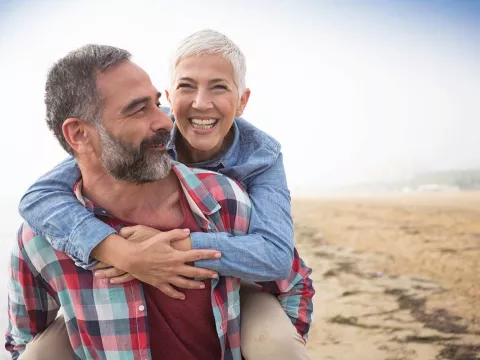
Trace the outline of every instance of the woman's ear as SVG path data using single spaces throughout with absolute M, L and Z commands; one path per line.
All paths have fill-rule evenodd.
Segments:
M 240 116 L 242 115 L 247 104 L 250 96 L 250 89 L 247 88 L 242 95 L 239 101 L 236 111 L 235 116 Z

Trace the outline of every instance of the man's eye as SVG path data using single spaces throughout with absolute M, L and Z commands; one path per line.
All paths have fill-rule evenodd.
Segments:
M 138 114 L 146 110 L 146 106 L 143 107 L 138 110 L 134 112 L 134 114 Z
M 155 105 L 158 107 L 161 107 L 162 104 L 159 102 Z
M 224 85 L 216 85 L 215 84 L 214 89 L 227 90 L 227 87 Z
M 193 87 L 189 84 L 187 83 L 179 83 L 177 87 L 178 88 L 191 88 Z

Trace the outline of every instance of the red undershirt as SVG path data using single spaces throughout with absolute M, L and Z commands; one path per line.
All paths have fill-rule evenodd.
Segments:
M 148 314 L 148 325 L 152 360 L 204 360 L 221 359 L 221 349 L 214 318 L 211 301 L 211 280 L 204 280 L 205 290 L 176 289 L 185 294 L 185 300 L 176 300 L 169 297 L 151 285 L 143 284 Z M 186 198 L 182 191 L 181 202 L 184 221 L 178 228 L 189 228 L 192 233 L 200 231 L 188 205 Z

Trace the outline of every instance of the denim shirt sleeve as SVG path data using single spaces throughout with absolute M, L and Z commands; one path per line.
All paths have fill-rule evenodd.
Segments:
M 75 198 L 73 190 L 74 185 L 80 176 L 80 172 L 74 159 L 70 157 L 58 165 L 52 170 L 36 181 L 27 191 L 20 201 L 19 212 L 35 233 L 46 237 L 55 249 L 67 253 L 79 267 L 90 268 L 98 262 L 90 258 L 91 251 L 105 238 L 116 231 L 98 219 Z
M 292 265 L 294 252 L 294 237 L 290 195 L 287 185 L 281 152 L 273 164 L 253 177 L 246 189 L 251 199 L 252 205 L 252 212 L 248 235 L 234 236 L 228 233 L 191 233 L 192 249 L 217 249 L 223 254 L 219 260 L 202 260 L 195 262 L 196 266 L 214 270 L 224 276 L 231 276 L 251 281 L 268 281 L 286 278 L 290 273 Z

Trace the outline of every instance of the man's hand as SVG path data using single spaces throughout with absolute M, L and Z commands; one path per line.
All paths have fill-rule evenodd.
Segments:
M 135 277 L 127 272 L 104 263 L 101 262 L 91 269 L 95 271 L 95 277 L 102 279 L 107 277 L 111 283 L 118 284 L 126 283 L 135 279 Z M 120 230 L 119 235 L 126 239 L 130 241 L 140 242 L 148 239 L 161 232 L 160 231 L 146 226 L 139 226 L 125 227 Z
M 116 284 L 120 284 L 128 282 L 133 280 L 136 278 L 134 276 L 122 270 L 108 265 L 101 262 L 95 266 L 92 270 L 102 270 L 100 271 L 95 271 L 95 276 L 98 278 L 106 278 L 110 279 L 110 282 Z M 158 230 L 146 226 L 138 225 L 137 226 L 125 227 L 120 230 L 119 235 L 126 239 L 130 241 L 139 242 L 145 241 L 158 234 L 162 232 Z
M 148 227 L 138 225 L 131 227 L 126 227 L 121 230 L 119 235 L 134 243 L 133 251 L 125 265 L 125 271 L 113 268 L 101 270 L 97 270 L 95 275 L 100 278 L 105 277 L 111 278 L 111 283 L 122 283 L 136 278 L 157 288 L 172 298 L 185 299 L 185 295 L 174 289 L 171 285 L 183 288 L 196 289 L 204 289 L 204 283 L 187 279 L 196 277 L 213 278 L 219 276 L 213 271 L 188 265 L 187 263 L 205 259 L 217 259 L 222 255 L 216 250 L 191 250 L 191 242 L 189 238 L 189 230 L 178 229 L 166 232 L 162 232 Z M 186 251 L 180 251 L 171 246 L 171 243 L 179 248 Z
M 119 235 L 130 241 L 138 242 L 139 243 L 149 239 L 162 232 L 161 231 L 147 226 L 139 225 L 135 225 L 137 226 L 124 227 L 120 230 Z M 187 235 L 189 237 L 189 231 Z
M 99 263 L 90 269 L 94 272 L 94 276 L 100 279 L 107 278 L 109 279 L 111 283 L 118 284 L 127 283 L 125 282 L 131 281 L 135 279 L 135 277 L 125 271 L 118 269 L 107 264 L 102 262 Z
M 120 230 L 119 235 L 120 235 L 130 241 L 141 242 L 145 241 L 162 232 L 156 229 L 145 226 L 139 225 L 135 225 L 137 226 L 125 227 Z M 183 238 L 174 238 L 170 239 L 171 243 L 170 242 L 171 247 L 176 250 L 185 251 L 192 250 L 190 235 L 190 231 L 187 229 L 185 229 L 186 236 Z

